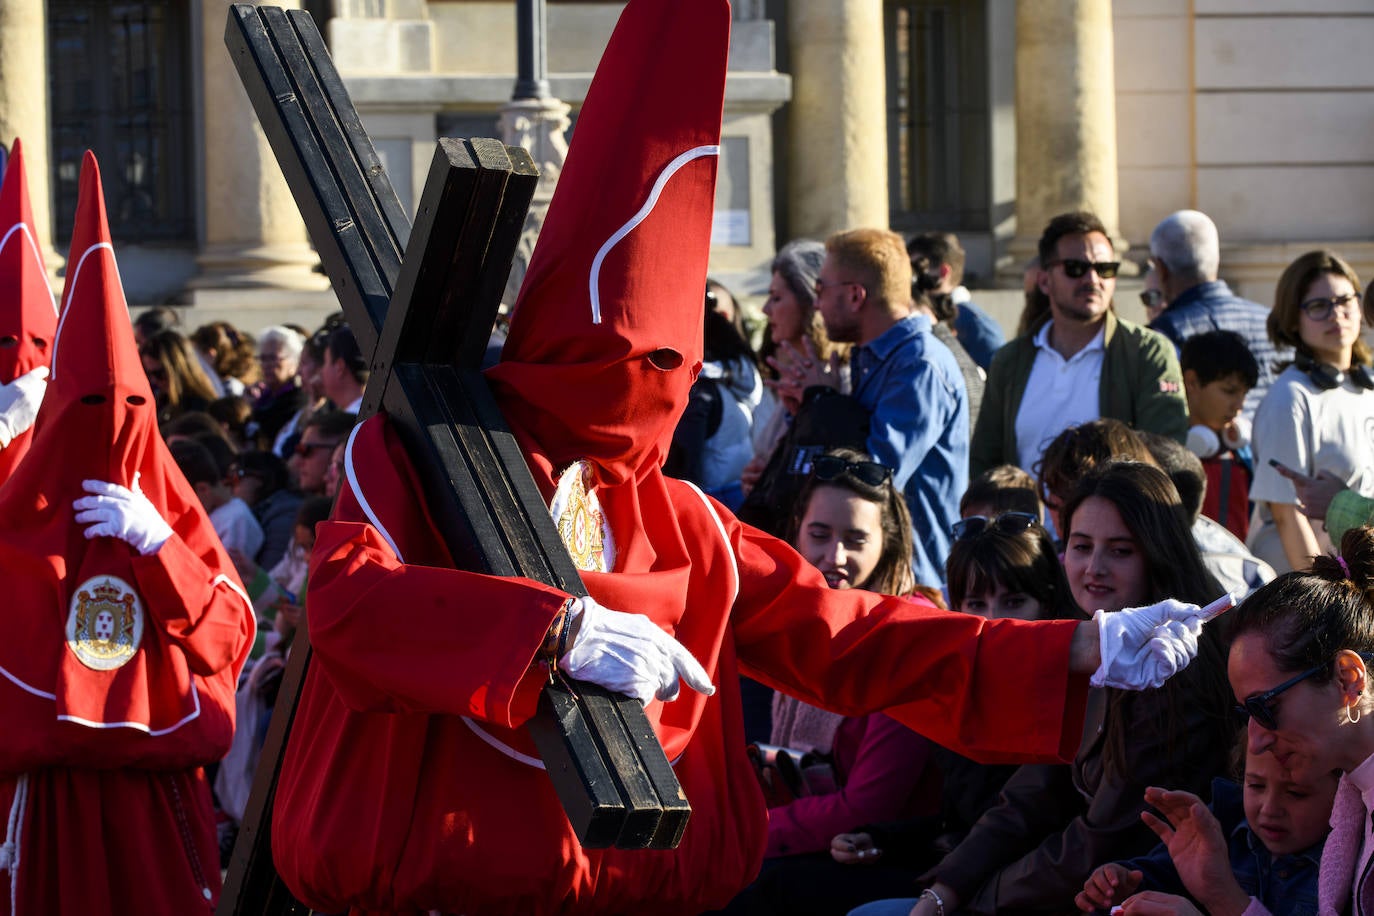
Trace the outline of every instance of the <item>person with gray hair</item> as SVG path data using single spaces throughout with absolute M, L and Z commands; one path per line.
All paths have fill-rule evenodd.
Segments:
M 1243 337 L 1259 365 L 1259 382 L 1247 394 L 1242 416 L 1248 423 L 1277 373 L 1276 364 L 1292 359 L 1291 350 L 1278 351 L 1268 335 L 1266 325 L 1269 308 L 1235 294 L 1224 280 L 1218 279 L 1220 257 L 1218 229 L 1211 218 L 1197 210 L 1181 210 L 1169 215 L 1156 226 L 1150 236 L 1150 260 L 1168 307 L 1148 325 L 1167 337 L 1180 349 L 1187 339 L 1197 334 L 1220 329 L 1234 331 Z

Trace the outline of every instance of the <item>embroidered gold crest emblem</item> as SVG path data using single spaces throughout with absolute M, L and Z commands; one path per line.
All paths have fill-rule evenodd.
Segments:
M 614 543 L 593 484 L 590 464 L 585 461 L 577 461 L 560 476 L 550 509 L 560 536 L 578 569 L 585 571 L 607 572 L 614 568 Z
M 127 582 L 115 576 L 104 575 L 91 578 L 79 586 L 72 597 L 66 627 L 67 645 L 82 663 L 91 669 L 105 671 L 121 667 L 131 659 L 140 646 L 144 625 L 144 611 L 140 597 Z

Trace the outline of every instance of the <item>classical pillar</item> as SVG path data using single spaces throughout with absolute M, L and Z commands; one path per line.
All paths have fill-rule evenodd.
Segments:
M 1036 241 L 1051 216 L 1078 208 L 1095 211 L 1115 240 L 1119 235 L 1112 6 L 1111 0 L 1016 0 L 1016 202 L 1017 232 L 1011 251 L 1018 263 L 1035 250 Z
M 63 258 L 54 247 L 52 239 L 48 100 L 47 32 L 44 0 L 0 0 L 0 141 L 9 147 L 17 136 L 23 143 L 26 175 L 37 234 L 48 270 L 53 273 L 63 264 Z
M 198 305 L 213 290 L 269 290 L 316 291 L 328 288 L 328 279 L 312 270 L 318 261 L 293 198 L 237 74 L 223 40 L 230 0 L 202 0 L 201 31 L 205 149 L 205 240 L 197 259 L 200 273 L 188 283 L 190 301 Z M 297 0 L 273 0 L 278 6 L 299 7 Z
M 787 0 L 787 36 L 794 90 L 788 116 L 788 151 L 789 236 L 821 239 L 835 231 L 863 227 L 888 227 L 886 83 L 882 0 Z

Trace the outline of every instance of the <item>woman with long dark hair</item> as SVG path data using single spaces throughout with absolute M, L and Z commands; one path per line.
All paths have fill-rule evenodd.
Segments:
M 1162 688 L 1133 693 L 1102 686 L 1090 691 L 1083 740 L 1072 765 L 1025 765 L 1005 785 L 1000 803 L 984 814 L 965 839 L 926 876 L 934 882 L 917 900 L 885 901 L 858 910 L 865 916 L 887 916 L 892 913 L 932 916 L 942 912 L 993 913 L 1010 910 L 1073 911 L 1075 897 L 1097 864 L 1146 853 L 1157 840 L 1140 818 L 1147 786 L 1172 785 L 1204 796 L 1213 776 L 1224 771 L 1232 728 L 1225 680 L 1224 647 L 1214 626 L 1202 630 L 1198 659 Z M 1172 598 L 1201 605 L 1215 600 L 1222 591 L 1202 564 L 1174 484 L 1158 468 L 1138 462 L 1111 462 L 1085 476 L 1064 506 L 1067 579 L 1075 601 L 1086 612 L 1108 614 Z

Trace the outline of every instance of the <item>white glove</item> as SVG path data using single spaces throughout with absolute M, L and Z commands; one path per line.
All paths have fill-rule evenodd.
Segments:
M 0 385 L 0 448 L 7 447 L 13 439 L 31 427 L 36 418 L 46 387 L 49 371 L 48 367 L 40 366 L 18 377 L 8 384 Z
M 607 609 L 588 596 L 577 600 L 570 613 L 574 619 L 580 618 L 580 626 L 573 645 L 559 660 L 559 667 L 571 678 L 590 682 L 637 699 L 646 706 L 654 699 L 672 701 L 678 697 L 680 679 L 699 692 L 708 696 L 716 692 L 705 670 L 685 647 L 645 616 Z
M 1129 608 L 1114 612 L 1097 611 L 1093 619 L 1098 624 L 1101 664 L 1090 680 L 1091 685 L 1136 690 L 1160 687 L 1170 677 L 1185 668 L 1196 655 L 1203 622 L 1203 609 L 1195 605 L 1169 599 L 1156 604 L 1139 608 Z
M 89 524 L 84 533 L 86 538 L 112 537 L 124 540 L 145 556 L 156 553 L 172 534 L 172 529 L 141 491 L 98 480 L 85 480 L 82 487 L 85 491 L 95 495 L 78 498 L 73 504 L 77 512 L 75 519 L 79 524 Z

